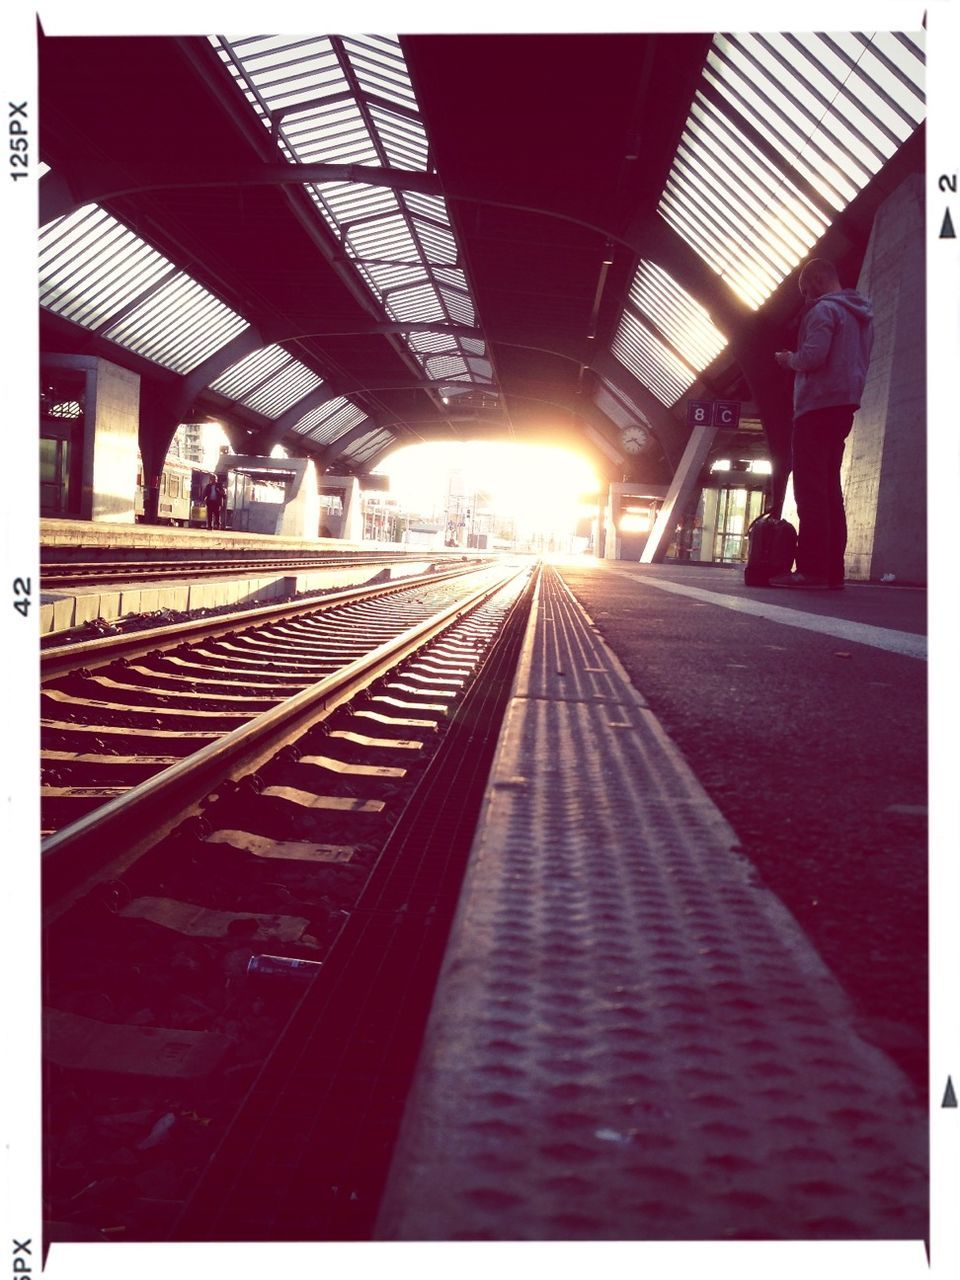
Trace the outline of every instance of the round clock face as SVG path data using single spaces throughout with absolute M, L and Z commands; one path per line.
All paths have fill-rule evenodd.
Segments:
M 643 426 L 638 424 L 632 424 L 623 428 L 620 434 L 623 446 L 628 453 L 639 453 L 647 443 L 648 437 L 647 429 Z

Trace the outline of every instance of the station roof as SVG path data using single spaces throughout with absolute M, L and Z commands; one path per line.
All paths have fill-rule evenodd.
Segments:
M 266 452 L 277 443 L 339 469 L 366 471 L 395 446 L 427 439 L 502 438 L 589 443 L 615 462 L 621 426 L 640 423 L 654 452 L 669 457 L 688 393 L 751 398 L 739 356 L 760 325 L 782 330 L 800 305 L 791 274 L 814 249 L 854 263 L 863 250 L 873 210 L 903 166 L 917 168 L 924 113 L 922 33 L 270 36 L 41 38 L 41 132 L 41 309 L 43 350 L 93 351 L 133 368 L 183 416 L 223 419 L 242 452 Z

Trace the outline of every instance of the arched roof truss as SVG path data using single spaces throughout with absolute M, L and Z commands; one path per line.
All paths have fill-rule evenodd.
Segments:
M 359 164 L 432 173 L 427 135 L 398 39 L 393 36 L 344 37 L 328 35 L 298 38 L 262 36 L 215 36 L 210 42 L 281 153 L 291 162 Z M 483 341 L 468 349 L 461 338 L 442 332 L 447 326 L 474 326 L 476 313 L 444 198 L 346 182 L 321 182 L 304 184 L 318 211 L 389 320 L 437 324 L 430 355 L 423 350 L 423 335 L 401 337 L 428 379 L 449 378 L 451 385 L 438 388 L 444 396 L 457 395 L 462 383 L 490 385 L 494 379 Z

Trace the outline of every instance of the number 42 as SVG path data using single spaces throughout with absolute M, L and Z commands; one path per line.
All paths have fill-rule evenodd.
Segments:
M 13 604 L 14 608 L 26 618 L 31 604 L 31 578 L 16 578 L 13 583 L 13 589 L 15 598 Z

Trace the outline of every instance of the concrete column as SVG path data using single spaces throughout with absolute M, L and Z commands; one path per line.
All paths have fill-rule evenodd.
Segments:
M 359 480 L 355 477 L 349 477 L 341 492 L 343 511 L 340 534 L 341 539 L 351 542 L 358 542 L 362 540 L 363 528 L 360 487 Z
M 922 176 L 916 173 L 903 182 L 877 211 L 857 288 L 873 301 L 875 312 L 875 342 L 862 403 L 847 443 L 842 474 L 848 527 L 846 574 L 855 579 L 877 579 L 892 573 L 899 582 L 926 582 L 926 530 L 925 485 L 926 453 L 924 192 Z
M 686 447 L 641 557 L 641 563 L 657 563 L 663 560 L 669 547 L 676 523 L 683 517 L 698 484 L 702 468 L 708 457 L 717 432 L 716 427 L 697 427 L 691 429 Z
M 712 562 L 714 557 L 714 546 L 718 508 L 719 490 L 711 488 L 705 488 L 703 492 L 704 507 L 702 520 L 700 553 L 697 558 L 700 561 Z
M 85 396 L 80 484 L 79 513 L 82 519 L 133 524 L 136 485 L 140 382 L 139 375 L 94 355 L 44 355 L 43 367 L 82 370 L 85 376 Z

